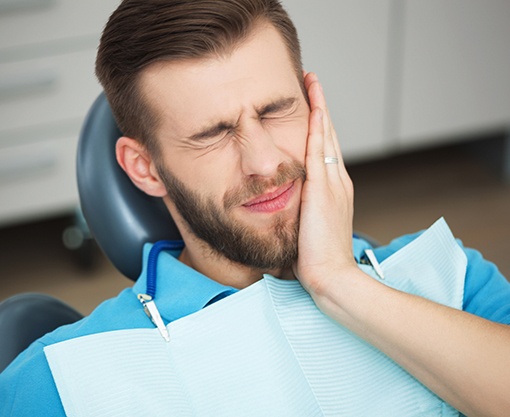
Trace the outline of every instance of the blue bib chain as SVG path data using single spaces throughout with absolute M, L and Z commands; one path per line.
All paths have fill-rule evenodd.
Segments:
M 165 250 L 175 250 L 182 249 L 184 245 L 183 241 L 177 241 L 163 240 L 155 243 L 150 250 L 148 258 L 147 271 L 147 281 L 146 292 L 145 294 L 141 293 L 137 296 L 143 307 L 145 312 L 157 328 L 166 342 L 170 341 L 169 333 L 163 321 L 154 301 L 156 295 L 157 277 L 157 261 L 160 253 Z

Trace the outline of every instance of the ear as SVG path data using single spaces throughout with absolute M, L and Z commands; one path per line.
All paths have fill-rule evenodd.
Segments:
M 154 162 L 145 147 L 137 140 L 123 136 L 119 138 L 116 144 L 116 157 L 119 164 L 136 186 L 150 196 L 159 197 L 163 197 L 167 194 L 166 189 L 157 172 Z

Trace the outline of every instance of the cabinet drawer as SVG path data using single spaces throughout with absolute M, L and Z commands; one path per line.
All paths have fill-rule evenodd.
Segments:
M 9 147 L 0 147 L 0 225 L 29 218 L 40 217 L 55 213 L 69 211 L 78 206 L 78 198 L 75 173 L 75 157 L 77 137 L 69 136 Z
M 42 127 L 71 119 L 82 120 L 91 104 L 101 90 L 93 72 L 95 50 L 89 50 L 39 59 L 5 64 L 0 64 L 0 142 L 8 136 L 9 131 L 17 131 L 21 129 Z
M 0 49 L 9 48 L 16 48 L 34 43 L 38 44 L 61 39 L 91 35 L 98 38 L 109 16 L 118 4 L 120 0 L 0 0 Z

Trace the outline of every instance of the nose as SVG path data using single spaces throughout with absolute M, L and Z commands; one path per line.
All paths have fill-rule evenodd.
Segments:
M 249 176 L 254 175 L 265 177 L 272 177 L 276 175 L 280 164 L 286 160 L 285 154 L 278 146 L 271 134 L 265 130 L 263 126 L 259 122 L 253 124 L 250 128 L 245 131 L 240 142 L 240 157 L 241 167 L 244 174 Z

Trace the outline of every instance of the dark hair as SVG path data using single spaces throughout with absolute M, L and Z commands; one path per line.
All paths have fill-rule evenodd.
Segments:
M 154 135 L 154 128 L 158 122 L 157 116 L 139 90 L 138 80 L 142 71 L 150 65 L 157 62 L 182 60 L 226 54 L 230 52 L 251 33 L 258 22 L 269 22 L 278 30 L 287 48 L 298 78 L 302 81 L 302 68 L 300 47 L 295 27 L 287 13 L 278 0 L 124 0 L 112 14 L 102 34 L 96 61 L 96 74 L 104 90 L 120 129 L 127 136 L 140 140 L 150 150 L 157 150 Z

